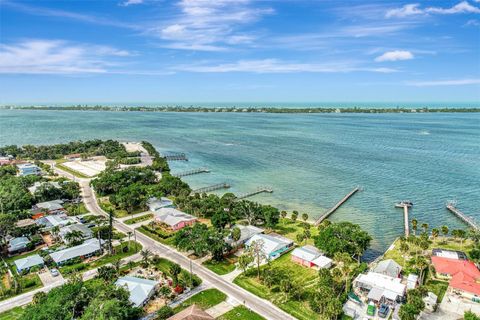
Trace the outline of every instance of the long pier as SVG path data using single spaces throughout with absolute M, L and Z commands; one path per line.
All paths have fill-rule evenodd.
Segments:
M 322 221 L 326 219 L 332 214 L 351 197 L 361 189 L 359 186 L 357 186 L 344 197 L 330 209 L 321 216 L 319 217 L 315 223 L 316 226 L 320 224 Z
M 171 175 L 177 177 L 182 177 L 192 175 L 203 173 L 208 173 L 211 171 L 206 168 L 198 168 L 196 169 L 189 170 L 187 171 L 179 172 L 177 173 Z
M 456 208 L 455 204 L 451 202 L 447 202 L 446 208 L 451 212 L 453 213 L 459 218 L 474 229 L 477 230 L 479 230 L 480 228 L 472 218 L 466 215 L 458 209 Z
M 192 191 L 191 194 L 202 193 L 210 192 L 213 191 L 221 189 L 226 189 L 230 188 L 230 185 L 227 183 L 221 183 L 217 184 L 201 188 L 197 189 Z
M 188 161 L 188 159 L 185 153 L 169 153 L 171 154 L 167 154 L 163 155 L 163 158 L 169 161 Z
M 273 193 L 273 189 L 269 187 L 258 187 L 255 191 L 244 193 L 237 196 L 236 195 L 236 200 L 240 200 L 246 198 L 262 193 Z

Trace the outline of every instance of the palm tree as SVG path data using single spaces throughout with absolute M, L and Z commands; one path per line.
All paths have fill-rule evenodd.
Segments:
M 405 255 L 406 252 L 408 252 L 409 248 L 408 244 L 404 242 L 403 241 L 400 245 L 400 248 L 399 246 L 401 253 L 402 251 Z
M 305 223 L 308 219 L 309 215 L 307 213 L 303 213 L 302 215 L 302 219 Z
M 282 219 L 285 219 L 287 215 L 287 211 L 283 210 L 282 212 L 281 210 L 281 215 Z
M 334 256 L 334 260 L 337 261 L 337 265 L 336 269 L 339 271 L 342 276 L 342 277 L 345 282 L 345 293 L 347 294 L 349 290 L 349 283 L 350 275 L 352 272 L 354 268 L 353 267 L 354 265 L 353 260 L 349 254 L 344 252 L 344 253 L 337 252 Z
M 416 219 L 412 219 L 411 221 L 412 227 L 413 232 L 414 230 L 414 235 L 416 235 L 416 233 L 418 225 L 418 221 Z
M 303 234 L 303 236 L 305 240 L 305 244 L 307 244 L 308 239 L 311 237 L 311 233 L 309 229 L 304 229 Z
M 73 230 L 65 235 L 65 240 L 70 244 L 75 244 L 80 242 L 83 240 L 84 236 L 82 232 L 78 230 Z
M 133 234 L 133 232 L 129 231 L 127 232 L 128 240 L 128 250 L 130 253 L 130 241 L 131 237 Z
M 448 236 L 449 230 L 448 226 L 444 225 L 441 227 L 441 231 L 444 237 L 446 238 L 447 234 Z
M 419 283 L 422 284 L 423 282 L 424 271 L 429 265 L 425 257 L 423 256 L 421 256 L 416 259 L 416 266 L 420 271 Z
M 145 249 L 141 251 L 140 254 L 142 256 L 143 264 L 146 268 L 147 267 L 149 263 L 149 259 L 151 255 L 151 251 L 147 249 Z
M 434 241 L 438 236 L 439 234 L 439 230 L 437 228 L 433 228 L 432 231 L 432 237 Z
M 113 233 L 113 220 L 114 210 L 113 208 L 109 208 L 108 213 L 109 219 L 108 238 L 108 244 L 109 254 L 112 255 L 113 255 L 112 237 Z
M 54 239 L 57 239 L 58 237 L 59 232 L 60 230 L 59 226 L 54 226 L 51 231 L 52 236 L 53 234 Z
M 173 284 L 175 287 L 178 282 L 178 275 L 179 275 L 181 271 L 181 266 L 176 263 L 172 263 L 169 268 L 170 275 L 172 276 Z
M 298 217 L 298 213 L 297 211 L 293 211 L 291 215 L 291 219 L 294 223 L 296 221 Z

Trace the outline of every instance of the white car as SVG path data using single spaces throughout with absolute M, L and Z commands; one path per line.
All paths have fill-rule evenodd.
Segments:
M 50 272 L 53 277 L 56 277 L 60 275 L 59 271 L 57 270 L 59 269 L 54 268 L 49 270 L 51 271 Z

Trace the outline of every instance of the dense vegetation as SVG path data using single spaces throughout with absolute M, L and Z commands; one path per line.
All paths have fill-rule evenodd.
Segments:
M 297 108 L 271 107 L 206 107 L 184 106 L 159 106 L 155 107 L 129 106 L 116 107 L 96 105 L 97 106 L 78 105 L 76 106 L 11 106 L 5 106 L 9 108 L 32 110 L 62 110 L 85 111 L 117 111 L 163 112 L 246 112 L 275 113 L 402 113 L 425 112 L 480 112 L 479 108 L 470 107 L 458 108 L 450 108 L 446 107 L 440 108 L 430 108 L 426 107 L 414 108 L 401 107 L 383 108 L 355 107 L 347 107 L 343 108 L 327 107 Z
M 166 159 L 160 156 L 159 152 L 154 148 L 152 144 L 146 141 L 142 141 L 142 145 L 149 154 L 149 155 L 153 157 L 153 159 L 151 167 L 153 170 L 161 172 L 170 171 L 170 169 L 168 163 Z
M 0 155 L 11 155 L 16 158 L 40 160 L 55 159 L 59 159 L 68 154 L 79 153 L 86 156 L 105 156 L 111 159 L 128 157 L 133 155 L 128 153 L 123 145 L 117 141 L 113 140 L 107 140 L 103 141 L 98 139 L 83 142 L 79 141 L 70 142 L 65 144 L 45 145 L 38 146 L 28 145 L 21 147 L 14 145 L 7 146 L 0 148 Z M 136 152 L 134 155 L 138 155 Z
M 84 282 L 74 276 L 71 281 L 61 287 L 55 288 L 47 293 L 39 293 L 35 295 L 33 303 L 27 306 L 24 313 L 20 319 L 25 320 L 77 319 L 82 320 L 104 320 L 109 319 L 124 320 L 137 319 L 141 313 L 141 309 L 133 307 L 129 300 L 129 294 L 124 288 L 118 288 L 113 284 L 104 281 L 100 279 Z

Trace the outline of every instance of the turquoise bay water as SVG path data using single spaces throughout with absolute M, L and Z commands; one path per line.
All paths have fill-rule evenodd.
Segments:
M 403 211 L 394 208 L 394 202 L 410 198 L 415 204 L 410 216 L 433 227 L 447 224 L 452 229 L 465 226 L 445 209 L 445 201 L 452 199 L 458 200 L 458 207 L 466 213 L 480 220 L 480 114 L 295 114 L 177 113 L 103 112 L 0 110 L 0 144 L 48 144 L 80 139 L 105 138 L 124 140 L 149 140 L 161 151 L 185 152 L 191 161 L 171 163 L 173 172 L 198 167 L 208 167 L 213 172 L 184 178 L 194 188 L 226 181 L 232 185 L 231 191 L 237 193 L 254 190 L 257 186 L 268 185 L 274 189 L 274 193 L 255 196 L 251 199 L 271 204 L 283 209 L 309 213 L 311 218 L 317 217 L 339 200 L 355 186 L 359 185 L 364 188 L 330 217 L 335 221 L 348 220 L 359 224 L 373 235 L 371 255 L 386 249 L 394 238 L 403 232 Z

